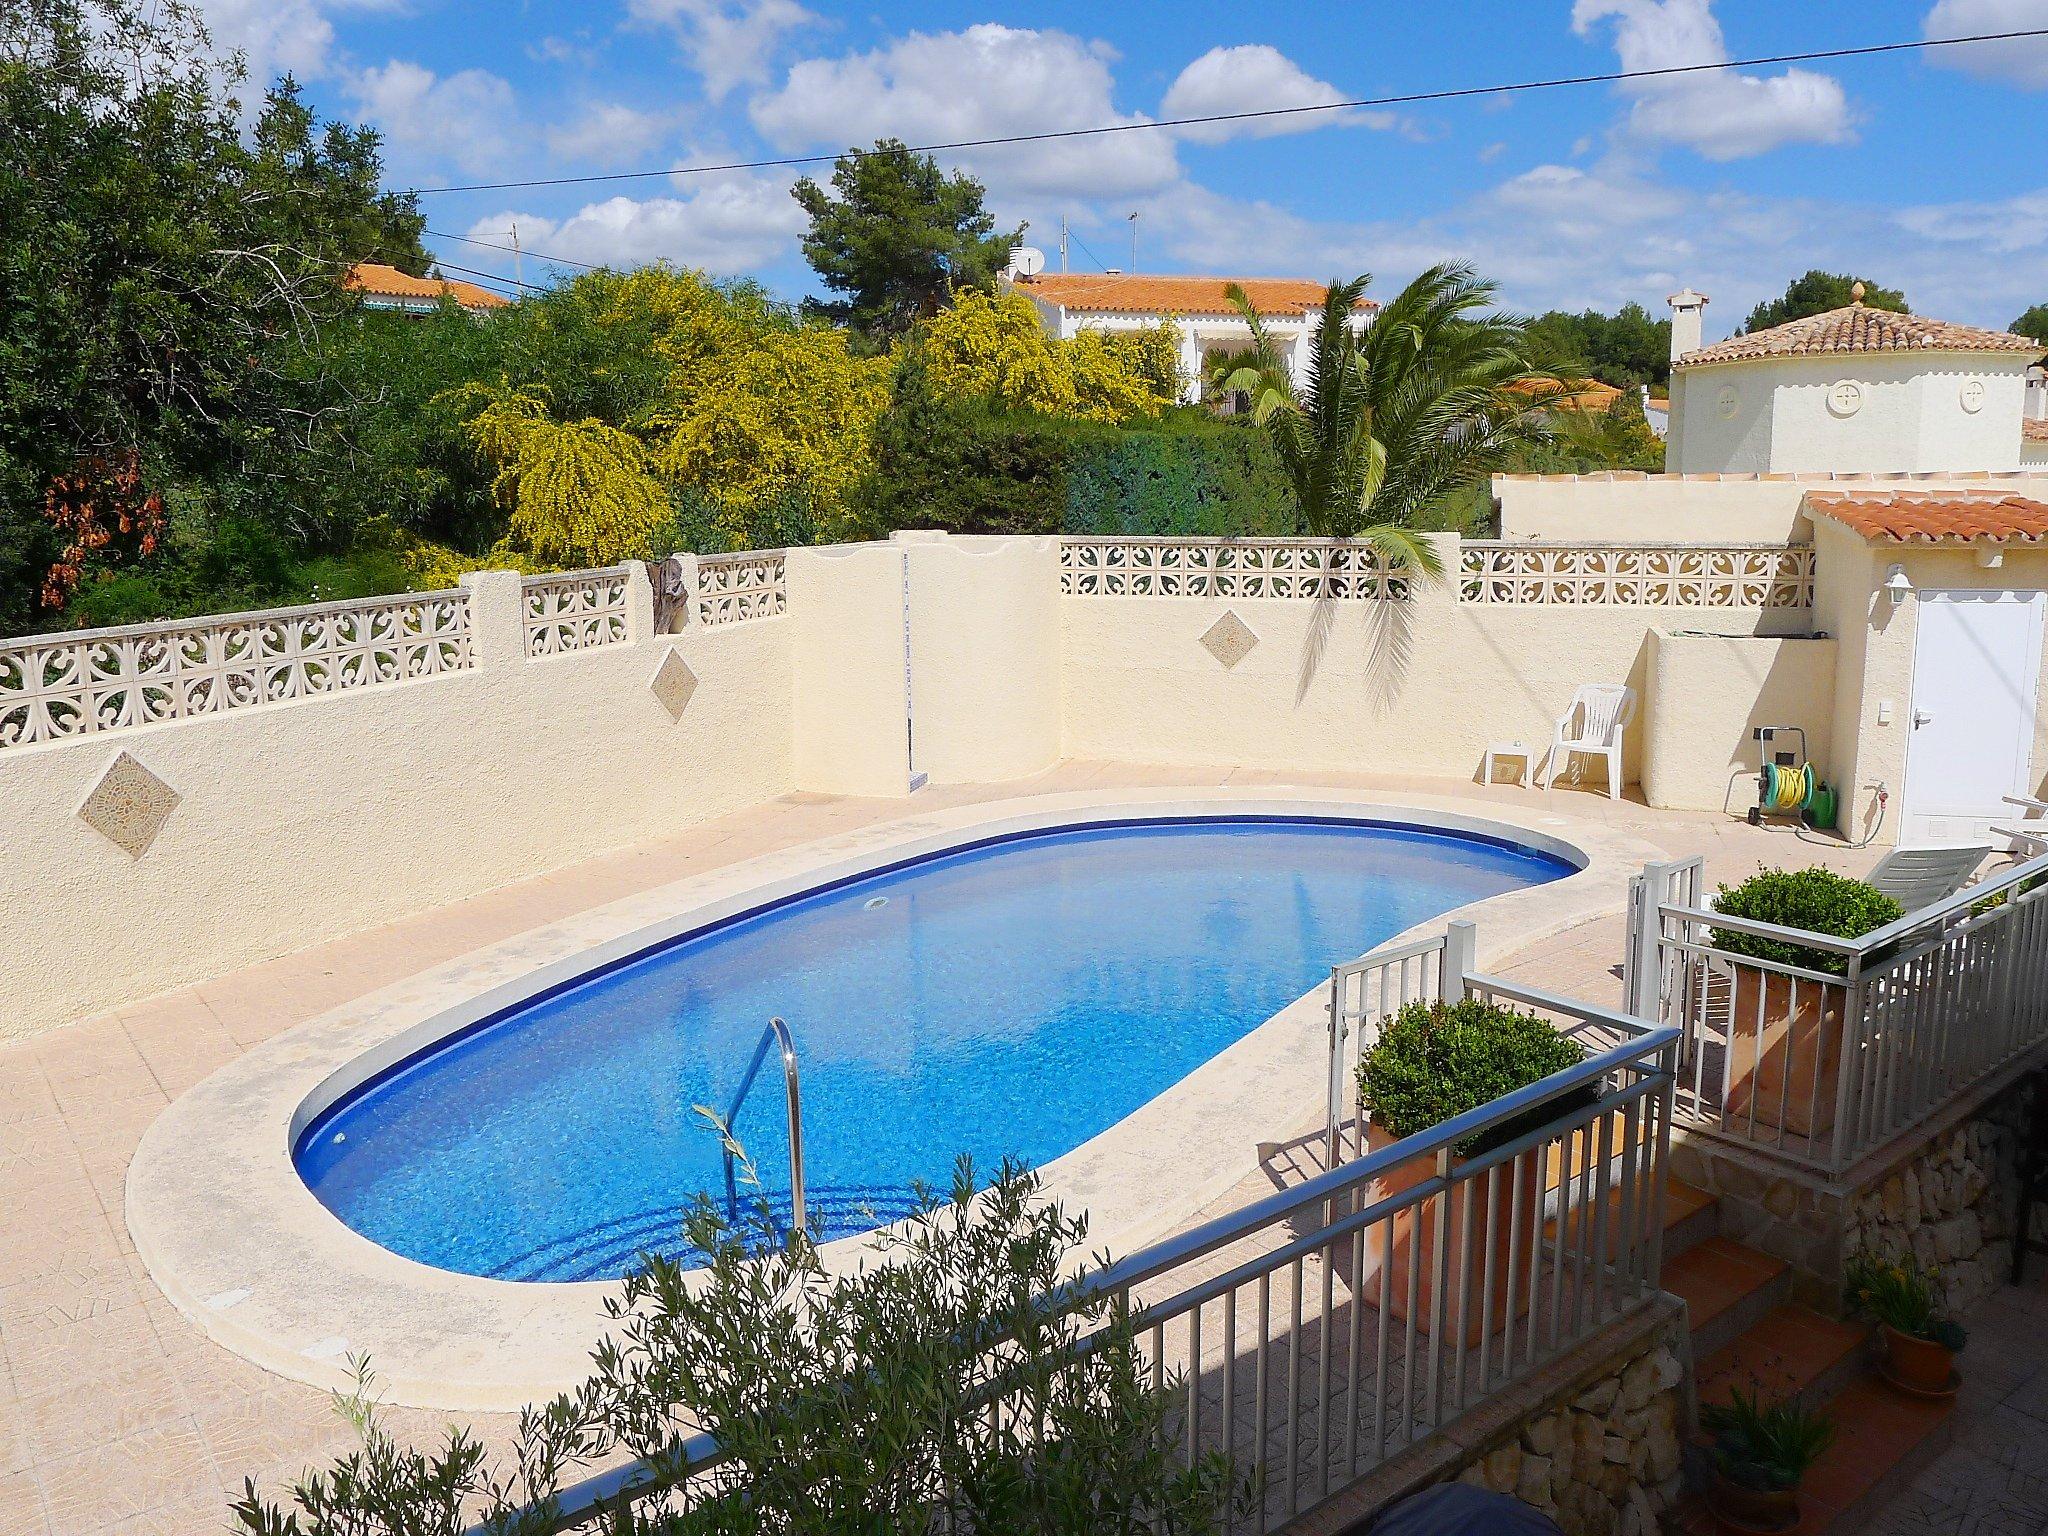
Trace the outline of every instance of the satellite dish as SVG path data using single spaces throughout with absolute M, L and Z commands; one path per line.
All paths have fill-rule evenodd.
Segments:
M 1045 253 L 1035 247 L 1019 246 L 1013 250 L 1006 269 L 1015 277 L 1033 277 L 1044 270 L 1046 263 Z

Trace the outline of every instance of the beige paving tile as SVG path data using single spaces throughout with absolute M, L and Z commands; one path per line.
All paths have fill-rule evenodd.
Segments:
M 47 1522 L 39 1480 L 31 1472 L 23 1471 L 0 1472 L 0 1531 L 27 1536 L 37 1536 L 54 1530 Z

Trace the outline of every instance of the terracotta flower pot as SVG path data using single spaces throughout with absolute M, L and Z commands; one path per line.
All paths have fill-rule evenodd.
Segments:
M 1887 1324 L 1881 1330 L 1887 1352 L 1888 1375 L 1899 1385 L 1910 1391 L 1933 1394 L 1949 1390 L 1954 1368 L 1952 1351 L 1940 1343 L 1906 1334 Z
M 1725 1529 L 1748 1536 L 1765 1536 L 1790 1530 L 1800 1518 L 1797 1489 L 1779 1490 L 1753 1488 L 1733 1481 L 1717 1465 L 1713 1468 L 1708 1490 L 1708 1505 L 1716 1519 Z
M 1738 1128 L 1753 1123 L 1801 1136 L 1823 1135 L 1834 1127 L 1842 1051 L 1844 989 L 1762 970 L 1731 961 L 1733 998 L 1727 1049 L 1728 1088 L 1723 1110 Z
M 1527 1311 L 1531 1252 L 1542 1210 L 1543 1164 L 1540 1157 L 1526 1156 L 1494 1175 L 1493 1219 L 1489 1220 L 1486 1176 L 1461 1185 L 1451 1199 L 1432 1199 L 1366 1229 L 1360 1295 L 1375 1307 L 1384 1293 L 1389 1315 L 1404 1322 L 1410 1315 L 1410 1287 L 1414 1289 L 1413 1321 L 1419 1333 L 1432 1333 L 1437 1325 L 1432 1285 L 1439 1222 L 1449 1206 L 1443 1309 L 1449 1328 L 1456 1329 L 1461 1295 L 1466 1298 L 1462 1332 L 1467 1344 L 1477 1343 L 1489 1325 L 1494 1333 Z M 1375 1201 L 1396 1197 L 1430 1177 L 1434 1155 L 1424 1155 L 1399 1164 L 1373 1183 L 1365 1199 Z M 1378 1152 L 1398 1139 L 1378 1124 L 1368 1124 L 1368 1152 Z M 1511 1253 L 1516 1291 L 1508 1294 Z M 1492 1272 L 1491 1301 L 1486 1300 L 1489 1258 Z M 1338 1271 L 1348 1279 L 1348 1264 Z

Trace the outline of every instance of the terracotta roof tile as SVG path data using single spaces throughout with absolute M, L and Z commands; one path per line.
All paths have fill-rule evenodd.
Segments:
M 1221 314 L 1236 312 L 1223 291 L 1232 282 L 1238 283 L 1260 315 L 1300 316 L 1321 307 L 1328 287 L 1314 280 L 1191 275 L 1098 274 L 1041 274 L 1018 279 L 1015 287 L 1038 298 L 1079 312 Z M 1377 302 L 1363 299 L 1356 307 L 1361 311 L 1377 310 Z
M 1947 542 L 1979 539 L 2037 541 L 2048 537 L 2048 502 L 1992 490 L 1953 489 L 1929 491 L 1809 491 L 1804 499 L 1808 510 L 1838 522 L 1867 538 L 1899 542 Z
M 1763 358 L 1832 354 L 1935 350 L 2044 353 L 2043 344 L 2009 332 L 1993 331 L 1865 306 L 1860 302 L 1747 335 L 1737 336 L 1682 356 L 1674 366 L 1689 367 Z
M 437 300 L 445 293 L 465 308 L 493 308 L 508 304 L 511 300 L 475 284 L 456 280 L 413 277 L 392 266 L 375 263 L 358 263 L 352 267 L 344 281 L 344 287 L 380 296 Z

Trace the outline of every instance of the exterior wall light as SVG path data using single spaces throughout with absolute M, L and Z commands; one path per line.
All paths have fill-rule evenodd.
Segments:
M 1902 564 L 1894 563 L 1887 572 L 1882 585 L 1894 607 L 1901 606 L 1914 590 Z

